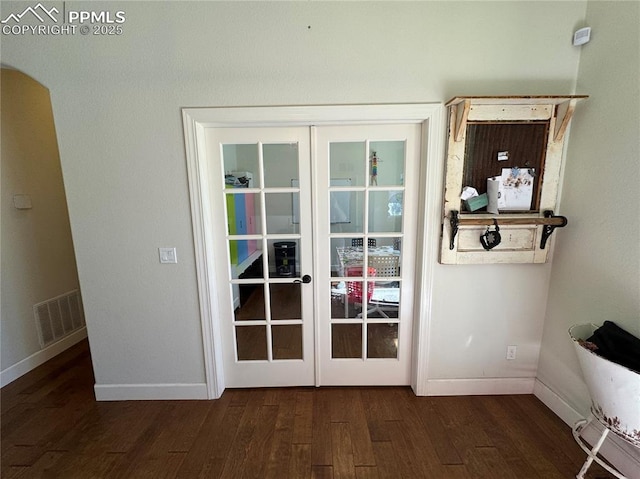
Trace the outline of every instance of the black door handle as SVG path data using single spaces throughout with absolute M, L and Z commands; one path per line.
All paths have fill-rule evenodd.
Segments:
M 307 284 L 311 282 L 312 280 L 311 276 L 309 275 L 304 275 L 301 280 L 299 279 L 295 280 L 294 283 L 303 283 Z

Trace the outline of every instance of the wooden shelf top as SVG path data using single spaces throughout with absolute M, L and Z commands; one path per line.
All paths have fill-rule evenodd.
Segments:
M 445 106 L 449 107 L 468 100 L 473 104 L 481 105 L 556 105 L 564 103 L 571 100 L 579 100 L 588 98 L 588 95 L 534 95 L 530 96 L 457 96 L 448 101 Z

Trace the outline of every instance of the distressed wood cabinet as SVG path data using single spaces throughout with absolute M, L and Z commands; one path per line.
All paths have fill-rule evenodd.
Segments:
M 549 257 L 549 238 L 554 229 L 566 225 L 567 219 L 555 216 L 566 132 L 578 101 L 587 98 L 586 94 L 567 96 L 521 96 L 455 97 L 446 104 L 449 109 L 449 124 L 444 201 L 443 226 L 440 262 L 444 264 L 512 263 L 545 263 Z M 526 168 L 533 174 L 531 208 L 518 211 L 502 211 L 498 214 L 489 213 L 485 210 L 467 212 L 460 197 L 464 186 L 471 186 L 481 194 L 487 192 L 486 178 L 500 175 L 503 168 Z M 491 250 L 484 250 L 479 238 L 495 220 L 499 223 L 501 243 Z

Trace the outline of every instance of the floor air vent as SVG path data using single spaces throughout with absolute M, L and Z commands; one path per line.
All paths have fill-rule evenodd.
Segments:
M 65 337 L 75 331 L 83 327 L 85 323 L 79 290 L 74 291 L 34 305 L 34 311 L 40 344 L 42 348 Z

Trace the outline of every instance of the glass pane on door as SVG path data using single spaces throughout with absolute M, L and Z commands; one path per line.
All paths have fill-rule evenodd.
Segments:
M 228 186 L 236 186 L 252 188 L 260 186 L 260 174 L 258 152 L 258 143 L 252 144 L 227 144 L 223 145 L 223 164 L 225 176 L 225 184 Z
M 371 169 L 375 168 L 375 177 L 370 178 L 371 185 L 382 186 L 400 186 L 404 184 L 405 141 L 370 141 L 370 155 Z
M 340 359 L 349 358 L 362 358 L 362 324 L 333 324 L 331 329 L 332 333 L 332 349 L 331 354 L 332 358 Z
M 274 278 L 295 278 L 300 277 L 299 269 L 301 240 L 297 239 L 293 240 L 268 239 L 267 244 L 269 271 L 269 277 Z
M 274 360 L 303 359 L 302 334 L 302 325 L 274 325 L 272 328 L 272 342 L 273 356 Z
M 403 209 L 403 191 L 399 190 L 385 191 L 369 191 L 368 219 L 368 228 L 369 232 L 395 232 L 399 233 L 402 231 Z
M 266 320 L 264 293 L 265 284 L 251 284 L 243 283 L 234 285 L 232 289 L 234 293 L 234 302 L 237 306 L 234 311 L 234 315 L 235 321 L 249 321 Z
M 367 358 L 389 359 L 393 359 L 397 358 L 398 350 L 398 323 L 370 323 L 367 327 Z
M 265 194 L 267 234 L 299 234 L 299 218 L 294 213 L 294 204 L 299 204 L 299 192 L 292 192 L 290 193 L 269 193 Z
M 329 159 L 330 165 L 330 175 L 331 183 L 338 186 L 341 182 L 336 180 L 349 180 L 350 186 L 364 186 L 366 183 L 366 163 L 367 159 L 366 152 L 366 144 L 363 140 L 359 142 L 334 142 L 330 144 L 330 155 Z
M 267 349 L 267 343 L 265 326 L 235 326 L 236 336 L 237 358 L 240 361 L 264 360 L 268 360 Z
M 364 200 L 365 196 L 363 191 L 354 191 L 343 188 L 329 192 L 330 216 L 330 225 L 332 233 L 350 233 L 348 232 L 362 233 L 364 226 Z
M 302 315 L 301 307 L 302 305 L 302 293 L 300 284 L 282 283 L 270 283 L 270 294 L 271 316 L 272 320 L 302 320 Z
M 260 215 L 261 199 L 259 194 L 255 193 L 246 193 L 241 190 L 242 186 L 234 187 L 235 193 L 226 193 L 227 225 L 228 234 L 233 235 L 258 234 L 262 234 L 262 224 Z M 227 189 L 232 188 L 227 185 Z
M 298 180 L 299 176 L 298 159 L 298 143 L 285 143 L 283 144 L 263 144 L 263 151 L 264 175 L 265 184 L 263 185 L 267 188 L 280 187 L 292 187 L 292 180 Z

